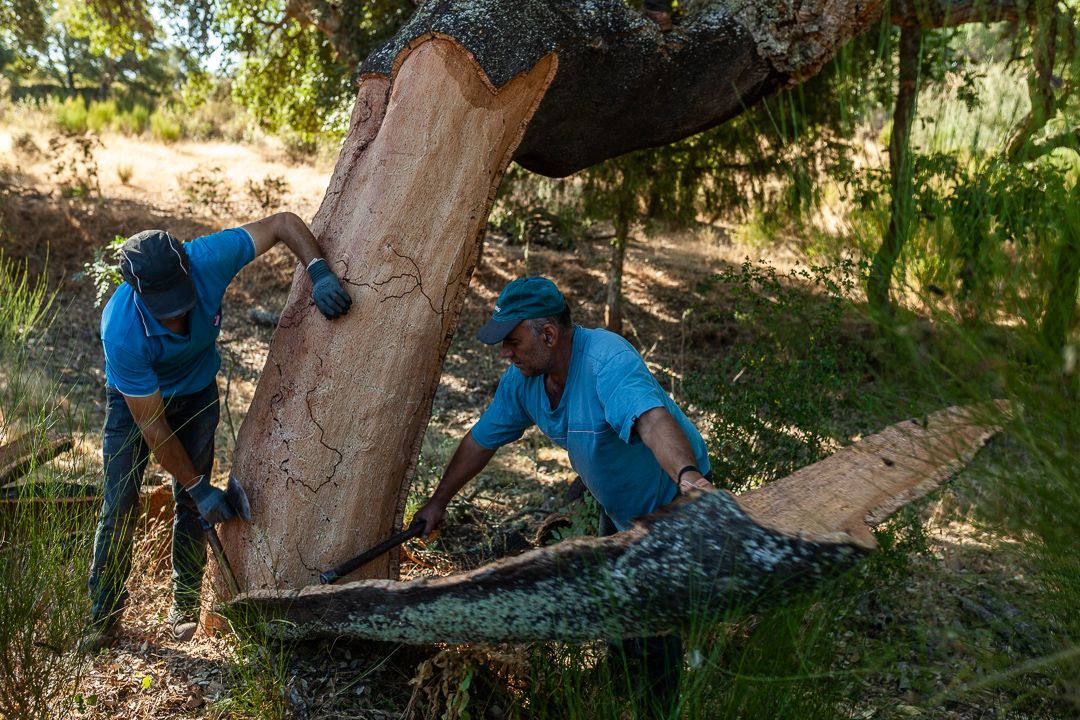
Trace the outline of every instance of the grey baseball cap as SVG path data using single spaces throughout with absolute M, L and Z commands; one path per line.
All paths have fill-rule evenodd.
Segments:
M 120 270 L 123 279 L 133 287 L 151 314 L 159 320 L 175 318 L 191 310 L 196 305 L 196 291 L 191 275 L 189 259 L 183 244 L 169 233 L 161 230 L 147 230 L 130 237 L 121 248 Z

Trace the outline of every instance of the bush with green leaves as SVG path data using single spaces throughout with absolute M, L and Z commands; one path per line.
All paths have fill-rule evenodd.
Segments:
M 113 100 L 91 102 L 87 110 L 86 121 L 87 129 L 97 134 L 113 129 L 118 114 L 117 103 Z
M 150 112 L 146 106 L 140 103 L 136 103 L 128 110 L 124 110 L 117 113 L 113 125 L 114 129 L 126 135 L 131 135 L 135 136 L 143 134 L 150 125 Z
M 192 211 L 203 211 L 216 214 L 226 214 L 232 211 L 232 203 L 231 198 L 232 188 L 222 169 L 216 166 L 198 168 L 179 179 L 181 191 Z
M 100 188 L 96 152 L 103 145 L 97 136 L 89 133 L 77 134 L 64 133 L 53 137 L 49 142 L 49 155 L 52 161 L 53 180 L 65 196 L 75 198 L 87 198 L 100 195 Z
M 122 236 L 117 235 L 104 246 L 95 248 L 93 260 L 84 264 L 83 269 L 72 276 L 72 280 L 76 281 L 89 280 L 95 288 L 95 307 L 100 307 L 108 295 L 123 281 L 119 271 L 122 244 L 127 240 Z
M 162 142 L 169 143 L 180 140 L 183 135 L 183 124 L 180 115 L 170 107 L 159 108 L 152 113 L 149 118 L 150 129 L 154 137 Z
M 81 96 L 76 96 L 54 104 L 55 119 L 58 126 L 64 133 L 81 133 L 87 131 L 87 107 Z
M 853 263 L 796 269 L 784 276 L 766 264 L 747 263 L 721 272 L 707 280 L 704 287 L 723 286 L 730 301 L 722 305 L 695 308 L 695 323 L 712 323 L 734 328 L 735 341 L 707 372 L 687 383 L 688 399 L 714 416 L 711 446 L 714 478 L 727 488 L 737 492 L 782 477 L 832 452 L 837 447 L 839 420 L 844 403 L 856 389 L 869 359 L 868 349 L 852 342 L 847 326 L 852 307 L 849 299 L 858 280 Z

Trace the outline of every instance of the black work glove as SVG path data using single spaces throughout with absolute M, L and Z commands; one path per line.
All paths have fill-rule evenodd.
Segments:
M 352 299 L 342 286 L 339 280 L 324 259 L 318 258 L 311 262 L 307 269 L 312 282 L 312 297 L 320 312 L 329 319 L 333 319 L 347 312 L 352 303 Z
M 193 498 L 203 519 L 212 526 L 233 518 L 236 514 L 234 509 L 228 500 L 225 492 L 211 485 L 208 476 L 204 475 L 199 478 L 197 483 L 187 489 L 188 494 Z

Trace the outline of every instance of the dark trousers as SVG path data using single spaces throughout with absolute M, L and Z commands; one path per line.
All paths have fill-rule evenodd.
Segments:
M 681 636 L 676 634 L 638 638 L 630 638 L 608 644 L 608 657 L 617 678 L 624 679 L 629 690 L 633 694 L 638 711 L 634 717 L 664 719 L 676 717 L 683 660 L 683 646 Z M 607 514 L 601 509 L 598 535 L 602 537 L 616 533 L 617 529 Z
M 139 487 L 151 453 L 122 395 L 113 389 L 106 389 L 107 410 L 103 441 L 104 478 L 103 503 L 94 541 L 94 555 L 88 582 L 94 622 L 115 617 L 123 607 L 127 594 L 124 587 L 130 571 L 134 528 L 139 518 L 140 502 Z M 192 611 L 198 607 L 200 590 L 206 558 L 206 541 L 195 502 L 173 477 L 173 489 L 175 504 L 172 550 L 174 602 L 180 610 Z M 198 471 L 210 475 L 214 458 L 214 437 L 219 418 L 218 385 L 214 381 L 200 392 L 165 399 L 165 416 Z

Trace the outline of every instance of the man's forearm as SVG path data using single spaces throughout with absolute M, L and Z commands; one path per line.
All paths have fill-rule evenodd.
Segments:
M 141 428 L 142 434 L 160 465 L 168 472 L 175 477 L 183 487 L 187 488 L 193 485 L 201 476 L 195 468 L 187 452 L 173 430 L 162 417 Z
M 697 467 L 697 459 L 689 440 L 682 428 L 665 408 L 658 407 L 650 410 L 640 416 L 635 424 L 635 428 L 642 440 L 651 451 L 663 470 L 675 481 L 686 480 L 697 480 L 703 476 L 699 469 L 687 471 L 679 478 L 680 471 L 690 466 Z
M 307 269 L 314 259 L 322 257 L 323 253 L 318 244 L 316 239 L 306 223 L 296 215 L 288 213 L 283 223 L 284 227 L 280 238 Z
M 496 451 L 483 448 L 473 439 L 470 431 L 462 440 L 448 465 L 440 482 L 432 496 L 431 500 L 444 508 L 460 489 L 481 471 L 482 471 Z

